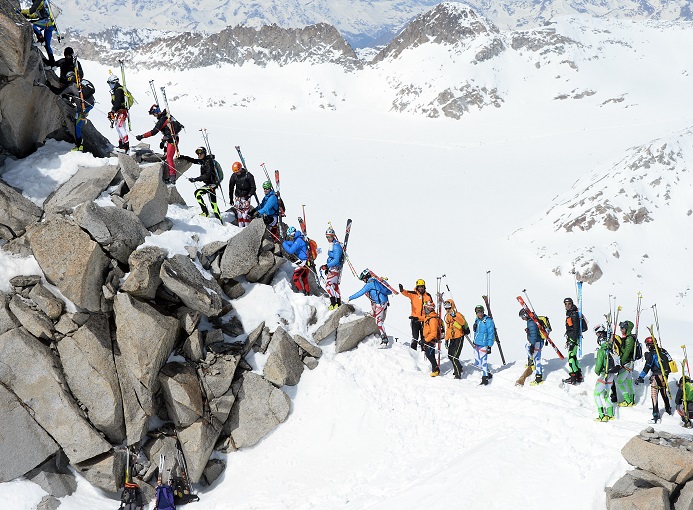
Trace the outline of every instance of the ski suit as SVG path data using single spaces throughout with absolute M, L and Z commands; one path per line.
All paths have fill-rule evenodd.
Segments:
M 644 377 L 651 371 L 650 381 L 651 391 L 651 398 L 653 406 L 653 420 L 657 420 L 661 419 L 658 404 L 658 395 L 661 393 L 666 412 L 671 414 L 671 410 L 670 403 L 667 392 L 668 376 L 667 368 L 668 364 L 664 355 L 662 362 L 665 368 L 665 372 L 663 375 L 660 365 L 658 357 L 654 346 L 652 346 L 644 353 L 645 363 L 644 367 L 635 383 L 644 383 Z M 663 348 L 659 348 L 661 353 Z
M 277 229 L 279 214 L 279 203 L 275 191 L 271 189 L 266 191 L 264 198 L 260 203 L 257 209 L 251 209 L 249 213 L 252 216 L 262 216 L 264 222 L 270 230 L 274 237 L 278 237 L 278 229 Z M 306 269 L 306 275 L 308 270 Z
M 372 313 L 377 325 L 382 338 L 387 340 L 387 335 L 384 327 L 389 301 L 388 296 L 392 292 L 375 278 L 371 276 L 367 281 L 363 288 L 348 298 L 349 302 L 365 294 L 371 302 Z
M 683 385 L 679 385 L 675 400 L 676 408 L 678 413 L 681 417 L 684 424 L 690 425 L 693 414 L 693 384 L 687 380 L 687 377 L 682 381 Z M 684 392 L 683 383 L 685 386 L 685 397 L 686 403 L 684 407 Z M 687 420 L 686 417 L 686 409 L 688 413 Z
M 286 253 L 297 257 L 297 266 L 294 272 L 292 280 L 298 291 L 306 295 L 310 294 L 310 287 L 308 279 L 308 246 L 301 232 L 297 230 L 293 240 L 286 240 L 281 244 Z M 275 200 L 276 203 L 276 195 Z
M 484 314 L 483 318 L 479 319 L 478 316 L 475 320 L 474 327 L 475 359 L 474 364 L 481 369 L 483 373 L 483 377 L 488 378 L 489 373 L 487 357 L 491 347 L 494 343 L 495 337 L 495 327 L 493 319 Z
M 34 0 L 31 7 L 20 11 L 24 16 L 28 17 L 33 29 L 39 43 L 43 42 L 47 51 L 48 59 L 47 63 L 50 65 L 55 65 L 54 53 L 51 46 L 52 36 L 55 29 L 55 24 L 50 15 L 47 3 L 43 0 Z
M 437 346 L 436 344 L 440 338 L 441 326 L 441 320 L 439 315 L 434 310 L 424 316 L 423 327 L 424 342 L 423 347 L 424 354 L 431 364 L 431 369 L 432 373 L 439 372 L 439 367 L 436 356 Z
M 162 140 L 160 147 L 165 150 L 166 158 L 166 162 L 168 169 L 168 176 L 163 179 L 169 181 L 175 183 L 176 177 L 176 172 L 174 162 L 174 157 L 176 153 L 176 148 L 179 142 L 179 133 L 175 132 L 175 128 L 172 129 L 172 118 L 168 115 L 167 110 L 162 110 L 157 116 L 157 122 L 153 129 L 137 137 L 138 140 L 142 138 L 148 138 L 154 136 L 160 132 L 162 133 Z
M 326 283 L 325 287 L 328 295 L 336 300 L 340 299 L 341 295 L 339 287 L 340 280 L 339 282 L 341 264 L 343 253 L 342 244 L 335 240 L 329 244 L 328 257 L 326 263 L 322 268 L 325 273 Z
M 218 177 L 215 166 L 217 164 L 213 155 L 206 155 L 203 159 L 184 156 L 180 158 L 197 165 L 201 165 L 200 176 L 195 178 L 189 178 L 190 182 L 196 182 L 201 181 L 206 185 L 199 188 L 195 191 L 195 197 L 202 210 L 202 216 L 208 217 L 209 212 L 204 201 L 204 195 L 209 195 L 210 204 L 214 215 L 219 221 L 223 223 L 217 201 L 216 190 L 219 186 Z
M 76 71 L 75 70 L 74 56 L 67 57 L 59 59 L 56 63 L 60 70 L 59 75 L 59 85 L 57 88 L 48 82 L 46 84 L 54 94 L 58 95 L 62 94 L 69 85 L 67 78 L 67 73 Z M 83 79 L 84 75 L 81 65 L 81 63 L 77 62 L 78 73 L 81 81 Z
M 581 327 L 578 307 L 574 303 L 566 311 L 566 346 L 568 350 L 568 362 L 570 375 L 577 383 L 582 382 L 583 378 L 577 355 L 578 354 L 579 340 L 581 336 Z
M 464 336 L 470 333 L 469 326 L 465 318 L 461 313 L 457 311 L 454 301 L 450 299 L 451 308 L 447 312 L 445 318 L 445 337 L 448 357 L 453 365 L 454 378 L 460 379 L 463 371 L 462 364 L 460 358 L 461 351 L 464 343 Z
M 229 198 L 234 197 L 234 207 L 239 227 L 246 227 L 250 222 L 249 211 L 251 207 L 250 201 L 251 197 L 256 196 L 256 186 L 254 176 L 243 167 L 237 172 L 233 173 L 229 179 Z
M 86 122 L 89 113 L 93 107 L 94 101 L 93 85 L 87 80 L 82 80 L 82 94 L 84 99 L 83 103 L 80 95 L 80 91 L 76 84 L 71 84 L 63 90 L 63 97 L 67 96 L 76 107 L 75 116 L 75 143 L 77 147 L 82 147 L 82 131 L 83 127 Z
M 634 367 L 635 337 L 633 334 L 634 324 L 630 321 L 625 321 L 626 326 L 625 331 L 625 335 L 622 339 L 618 353 L 620 357 L 621 369 L 618 373 L 616 379 L 616 383 L 622 394 L 624 404 L 628 406 L 633 405 L 635 396 L 632 381 L 632 372 Z
M 411 347 L 415 349 L 418 342 L 423 341 L 423 322 L 425 314 L 423 307 L 425 301 L 435 302 L 432 297 L 425 289 L 421 293 L 416 290 L 412 291 L 408 290 L 400 289 L 401 294 L 409 298 L 411 302 L 411 312 L 410 316 L 412 335 L 412 340 Z
M 599 415 L 597 419 L 605 421 L 614 417 L 614 408 L 609 396 L 610 389 L 615 377 L 618 367 L 611 366 L 613 361 L 610 355 L 610 345 L 607 341 L 603 341 L 600 346 L 597 352 L 595 366 L 594 370 L 598 377 L 593 394 Z M 603 419 L 606 415 L 606 420 Z
M 129 151 L 129 141 L 127 127 L 128 110 L 123 87 L 119 85 L 111 90 L 111 97 L 112 107 L 111 111 L 115 116 L 113 124 L 119 137 L 119 148 Z
M 526 351 L 528 358 L 528 363 L 533 364 L 536 378 L 535 380 L 540 381 L 543 377 L 543 368 L 541 362 L 541 353 L 544 343 L 537 325 L 530 317 L 526 322 L 526 327 L 525 329 L 527 337 Z

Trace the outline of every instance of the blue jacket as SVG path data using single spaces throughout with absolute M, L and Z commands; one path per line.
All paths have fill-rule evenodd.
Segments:
M 334 241 L 331 246 L 328 252 L 328 256 L 326 264 L 329 270 L 334 267 L 338 268 L 340 267 L 343 253 L 343 248 L 339 242 Z
M 283 249 L 289 254 L 294 255 L 303 261 L 308 260 L 308 251 L 307 244 L 301 232 L 297 230 L 294 236 L 294 240 L 285 240 L 282 245 Z
M 349 301 L 357 298 L 367 293 L 370 300 L 377 304 L 385 304 L 390 303 L 387 296 L 393 292 L 388 289 L 374 277 L 371 277 L 360 291 L 357 292 L 348 298 Z
M 532 319 L 527 319 L 527 339 L 529 344 L 532 345 L 536 344 L 538 342 L 543 342 L 537 325 Z
M 274 190 L 270 190 L 264 197 L 255 212 L 260 215 L 277 216 L 279 213 L 279 205 L 277 197 Z
M 494 344 L 495 336 L 495 326 L 493 320 L 485 314 L 483 319 L 476 318 L 475 323 L 474 343 L 479 346 L 491 346 Z

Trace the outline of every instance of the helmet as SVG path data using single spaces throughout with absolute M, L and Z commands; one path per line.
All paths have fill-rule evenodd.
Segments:
M 449 300 L 445 300 L 443 304 L 443 307 L 447 310 L 452 308 L 452 302 Z
M 73 71 L 69 71 L 66 75 L 66 79 L 68 83 L 71 83 L 76 81 L 76 76 L 74 72 Z
M 519 317 L 525 319 L 529 318 L 528 317 L 528 313 L 523 307 L 519 312 Z
M 606 335 L 607 333 L 606 327 L 602 324 L 598 324 L 600 325 L 595 326 L 594 331 L 596 335 Z
M 234 162 L 232 166 L 232 170 L 234 173 L 238 172 L 242 169 L 242 165 L 240 162 L 236 161 L 237 162 Z
M 64 50 L 64 57 L 71 57 L 74 55 L 74 51 L 72 47 L 66 47 Z
M 335 236 L 335 232 L 333 228 L 330 227 L 326 230 L 325 235 L 328 236 Z
M 265 190 L 270 190 L 272 189 L 272 185 L 270 181 L 268 180 L 263 182 L 262 187 Z
M 623 321 L 618 324 L 618 325 L 620 329 L 622 329 L 626 330 L 628 325 L 627 322 L 628 321 Z
M 424 286 L 426 285 L 424 280 L 423 279 L 419 279 L 417 280 L 416 281 L 416 286 Z
M 150 108 L 148 113 L 150 114 L 148 115 L 157 115 L 161 113 L 161 112 L 160 108 L 158 104 L 153 104 Z
M 364 269 L 361 273 L 359 277 L 360 280 L 365 280 L 369 278 L 370 278 L 371 275 L 368 269 Z
M 110 74 L 107 79 L 107 83 L 111 86 L 113 86 L 118 83 L 119 83 L 119 78 L 114 74 Z
M 207 155 L 207 151 L 205 147 L 199 146 L 195 151 L 196 154 L 205 156 Z
M 652 337 L 647 337 L 644 342 L 647 346 L 652 346 L 654 345 L 654 341 Z
M 474 310 L 475 310 L 475 313 L 479 311 L 484 312 L 484 307 L 481 305 L 477 305 Z
M 426 301 L 423 305 L 424 309 L 427 310 L 431 311 L 435 309 L 435 307 L 434 303 L 430 301 Z
M 573 299 L 570 297 L 566 297 L 563 302 L 565 303 L 563 304 L 573 304 Z
M 291 226 L 287 229 L 286 234 L 288 237 L 292 237 L 294 236 L 296 232 L 296 228 L 292 226 Z

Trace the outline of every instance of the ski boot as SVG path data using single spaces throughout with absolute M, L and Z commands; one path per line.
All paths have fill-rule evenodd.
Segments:
M 573 385 L 578 385 L 576 373 L 570 373 L 570 377 L 566 379 L 562 379 L 564 380 L 561 382 Z
M 83 152 L 83 145 L 77 145 L 70 151 L 73 152 Z
M 488 385 L 489 381 L 489 380 L 488 376 L 482 376 L 482 381 L 481 379 L 480 385 Z
M 337 298 L 331 297 L 330 298 L 330 304 L 327 309 L 331 311 L 337 308 L 336 299 Z
M 382 335 L 381 337 L 381 341 L 380 348 L 386 348 L 388 345 L 389 340 L 388 339 L 387 335 Z
M 542 376 L 543 375 L 537 374 L 534 381 L 530 382 L 530 386 L 536 386 L 544 382 Z
M 437 367 L 435 369 L 434 368 L 430 374 L 431 377 L 436 377 L 440 375 L 440 369 L 441 368 Z
M 693 428 L 693 425 L 690 420 L 683 420 L 681 426 L 685 428 Z
M 412 340 L 410 346 L 412 350 L 417 350 L 418 343 L 417 340 L 413 339 Z
M 634 401 L 629 401 L 628 400 L 618 403 L 618 406 L 621 407 L 631 407 L 636 405 Z
M 653 411 L 653 415 L 652 419 L 651 419 L 647 422 L 651 424 L 655 424 L 658 422 L 662 423 L 661 422 L 661 417 L 658 413 L 654 413 Z
M 580 384 L 580 383 L 584 382 L 584 379 L 581 368 L 580 370 L 579 368 L 576 374 L 576 384 Z

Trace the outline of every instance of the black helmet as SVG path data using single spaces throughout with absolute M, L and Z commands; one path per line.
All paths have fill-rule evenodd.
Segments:
M 528 313 L 523 307 L 519 312 L 519 317 L 525 319 L 529 318 L 528 317 Z
M 474 310 L 475 312 L 476 313 L 480 311 L 483 313 L 484 311 L 484 307 L 481 305 L 477 305 Z
M 205 147 L 199 146 L 195 151 L 196 154 L 205 156 L 207 155 L 207 151 Z
M 66 47 L 64 50 L 64 57 L 68 58 L 73 56 L 74 55 L 74 51 L 73 48 L 69 47 Z
M 569 304 L 573 305 L 573 299 L 571 297 L 567 297 L 563 300 L 564 304 Z

